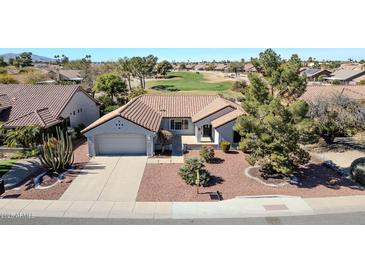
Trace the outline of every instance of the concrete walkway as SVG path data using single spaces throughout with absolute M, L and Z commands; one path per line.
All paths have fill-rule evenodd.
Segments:
M 25 218 L 36 217 L 60 217 L 93 218 L 118 218 L 141 219 L 220 219 L 256 217 L 299 216 L 323 214 L 330 214 L 349 212 L 360 212 L 365 211 L 365 195 L 361 196 L 355 196 L 303 199 L 299 197 L 289 196 L 272 196 L 240 197 L 233 199 L 217 202 L 129 202 L 97 201 L 33 200 L 9 199 L 0 199 L 0 225 L 2 218 L 13 218 L 17 216 Z
M 28 178 L 32 177 L 34 174 L 38 174 L 42 168 L 39 159 L 35 158 L 31 158 L 29 159 L 23 159 L 19 160 L 13 165 L 9 171 L 5 173 L 2 177 L 5 183 L 5 189 L 8 190 L 17 187 L 22 183 Z
M 145 156 L 125 156 L 121 157 L 93 157 L 90 161 L 76 178 L 60 199 L 62 201 L 86 201 L 90 202 L 95 201 L 122 202 L 134 202 L 136 199 L 139 187 L 143 174 L 147 159 Z

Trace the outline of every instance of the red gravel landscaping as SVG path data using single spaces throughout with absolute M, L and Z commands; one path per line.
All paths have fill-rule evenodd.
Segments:
M 65 179 L 63 183 L 59 183 L 53 187 L 46 189 L 34 189 L 31 179 L 27 180 L 18 190 L 11 190 L 7 191 L 2 195 L 3 199 L 12 199 L 16 198 L 21 199 L 37 199 L 54 200 L 58 200 L 71 184 L 73 179 L 78 175 L 85 164 L 89 161 L 88 152 L 88 148 L 87 144 L 86 139 L 75 141 L 74 146 L 74 164 L 77 168 L 75 170 L 66 174 Z
M 206 169 L 213 175 L 212 185 L 208 187 L 200 187 L 201 194 L 196 194 L 196 187 L 187 185 L 177 174 L 178 171 L 182 164 L 147 164 L 144 173 L 137 197 L 137 201 L 210 201 L 210 194 L 219 190 L 225 200 L 238 196 L 259 195 L 286 195 L 308 197 L 342 196 L 351 195 L 363 195 L 365 192 L 360 187 L 349 180 L 340 176 L 330 169 L 314 159 L 306 167 L 301 169 L 298 177 L 299 185 L 290 184 L 279 187 L 273 187 L 262 184 L 246 176 L 243 171 L 250 165 L 245 161 L 243 152 L 233 151 L 226 155 L 220 150 L 215 151 L 217 163 L 206 163 Z M 199 151 L 195 150 L 189 152 L 184 156 L 187 158 L 194 157 L 199 155 Z M 337 181 L 336 185 L 332 185 L 327 182 L 335 180 Z

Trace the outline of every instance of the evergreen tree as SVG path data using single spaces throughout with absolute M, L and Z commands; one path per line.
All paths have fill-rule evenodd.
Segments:
M 300 60 L 297 55 L 293 55 L 288 61 L 284 61 L 273 51 L 269 49 L 259 55 L 258 59 L 252 60 L 260 74 L 249 74 L 250 85 L 247 90 L 242 105 L 247 114 L 238 118 L 234 128 L 242 136 L 239 148 L 248 154 L 246 158 L 251 165 L 258 164 L 261 166 L 261 170 L 265 175 L 274 174 L 281 174 L 288 175 L 294 172 L 298 166 L 307 163 L 310 159 L 309 154 L 300 147 L 299 143 L 308 139 L 311 135 L 312 123 L 311 119 L 307 117 L 308 105 L 303 101 L 297 99 L 304 93 L 306 86 L 306 79 L 299 74 Z

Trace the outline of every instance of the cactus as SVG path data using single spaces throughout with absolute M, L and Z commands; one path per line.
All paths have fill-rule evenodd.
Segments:
M 71 137 L 66 132 L 62 132 L 57 126 L 56 130 L 56 134 L 57 138 L 47 135 L 47 139 L 44 135 L 43 138 L 43 144 L 41 148 L 40 159 L 43 166 L 55 172 L 59 172 L 64 170 L 71 166 L 73 162 L 74 158 L 73 153 L 73 149 Z

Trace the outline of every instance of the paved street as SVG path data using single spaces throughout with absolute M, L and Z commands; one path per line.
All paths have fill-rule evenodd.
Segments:
M 86 201 L 90 202 L 94 201 L 123 202 L 134 202 L 136 199 L 139 187 L 143 174 L 147 159 L 147 157 L 141 156 L 124 156 L 122 157 L 96 157 L 92 158 L 82 171 L 80 175 L 76 178 L 60 199 L 62 201 Z M 105 203 L 106 207 L 109 204 Z
M 354 213 L 328 214 L 314 215 L 294 216 L 272 217 L 250 218 L 244 218 L 199 219 L 158 219 L 117 219 L 95 218 L 60 218 L 46 217 L 24 218 L 0 218 L 0 225 L 365 225 L 365 212 L 358 212 Z

